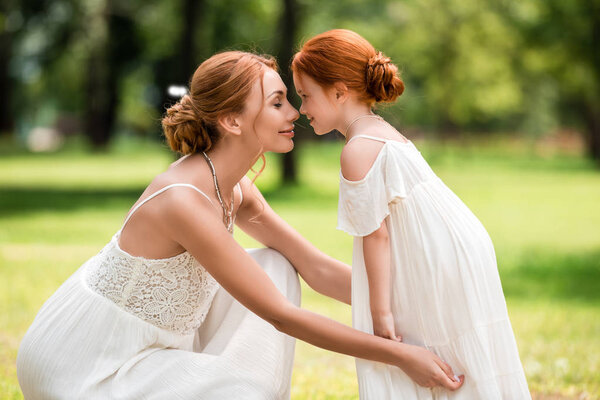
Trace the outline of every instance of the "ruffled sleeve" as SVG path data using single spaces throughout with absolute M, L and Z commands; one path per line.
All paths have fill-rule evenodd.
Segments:
M 389 158 L 386 150 L 388 146 L 384 146 L 371 168 L 363 179 L 356 181 L 347 181 L 340 172 L 340 181 L 338 211 L 338 224 L 337 228 L 354 236 L 366 236 L 378 229 L 383 221 L 390 213 L 389 204 L 400 200 L 406 197 L 406 192 L 401 172 L 399 166 L 394 163 L 392 157 Z

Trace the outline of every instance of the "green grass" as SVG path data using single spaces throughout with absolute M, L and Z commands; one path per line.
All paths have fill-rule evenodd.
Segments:
M 533 154 L 530 148 L 502 141 L 491 143 L 470 141 L 442 146 L 425 143 L 416 143 L 436 172 L 476 214 L 486 227 L 494 241 L 510 315 L 530 387 L 536 398 L 600 399 L 600 187 L 600 172 L 584 159 L 564 154 L 543 157 Z M 20 340 L 42 303 L 81 263 L 99 250 L 119 227 L 126 212 L 155 174 L 163 170 L 174 159 L 161 145 L 121 139 L 108 154 L 89 154 L 76 145 L 55 154 L 27 154 L 0 146 L 0 398 L 21 399 L 15 372 L 16 351 Z M 320 143 L 301 146 L 301 185 L 278 188 L 277 183 L 278 158 L 272 155 L 268 158 L 266 170 L 257 182 L 274 209 L 285 219 L 322 250 L 348 263 L 351 259 L 352 242 L 350 237 L 335 229 L 336 221 L 339 143 Z M 292 386 L 292 399 L 358 399 L 353 359 L 298 342 Z M 304 285 L 302 302 L 304 307 L 350 324 L 350 308 L 315 293 Z M 247 247 L 256 246 L 256 242 L 238 232 L 236 237 Z

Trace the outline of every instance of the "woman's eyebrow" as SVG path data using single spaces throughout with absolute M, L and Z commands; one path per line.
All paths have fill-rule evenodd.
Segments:
M 275 94 L 284 95 L 284 91 L 282 90 L 277 90 L 273 92 L 266 97 L 269 98 Z

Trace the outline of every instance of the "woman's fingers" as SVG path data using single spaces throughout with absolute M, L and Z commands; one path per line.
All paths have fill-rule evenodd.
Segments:
M 446 363 L 440 359 L 438 360 L 436 360 L 436 362 L 445 373 L 451 380 L 455 380 L 455 375 L 453 372 L 451 367 Z
M 446 363 L 440 359 L 437 359 L 436 362 L 445 374 L 440 377 L 440 385 L 450 390 L 455 390 L 462 386 L 464 379 L 464 374 L 459 377 L 455 375 L 451 367 Z
M 451 379 L 446 375 L 444 374 L 445 375 L 441 375 L 438 381 L 438 384 L 443 387 L 447 389 L 452 391 L 456 390 L 462 386 L 464 382 L 464 375 L 462 375 L 458 378 L 458 382 L 455 381 Z

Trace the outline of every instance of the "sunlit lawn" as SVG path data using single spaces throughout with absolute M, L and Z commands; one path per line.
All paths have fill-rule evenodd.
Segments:
M 537 398 L 600 399 L 600 173 L 584 160 L 573 156 L 559 155 L 548 159 L 531 155 L 527 148 L 509 146 L 504 141 L 495 144 L 471 143 L 441 147 L 418 142 L 422 152 L 437 173 L 479 217 L 494 240 L 509 311 L 531 390 Z M 111 153 L 90 155 L 76 148 L 53 155 L 34 155 L 5 150 L 0 152 L 0 398 L 21 399 L 15 369 L 15 358 L 19 342 L 42 303 L 80 264 L 99 250 L 119 227 L 126 212 L 152 177 L 166 167 L 173 159 L 171 154 L 154 144 L 122 139 Z M 267 171 L 257 181 L 274 209 L 322 250 L 347 262 L 351 260 L 351 238 L 335 229 L 336 219 L 339 143 L 308 144 L 301 148 L 301 186 L 276 188 L 278 161 L 274 156 L 268 159 Z M 292 387 L 292 399 L 358 399 L 353 358 L 330 353 L 298 341 Z M 323 297 L 304 286 L 302 306 L 350 324 L 350 308 Z M 257 244 L 238 232 L 239 240 L 247 247 Z

